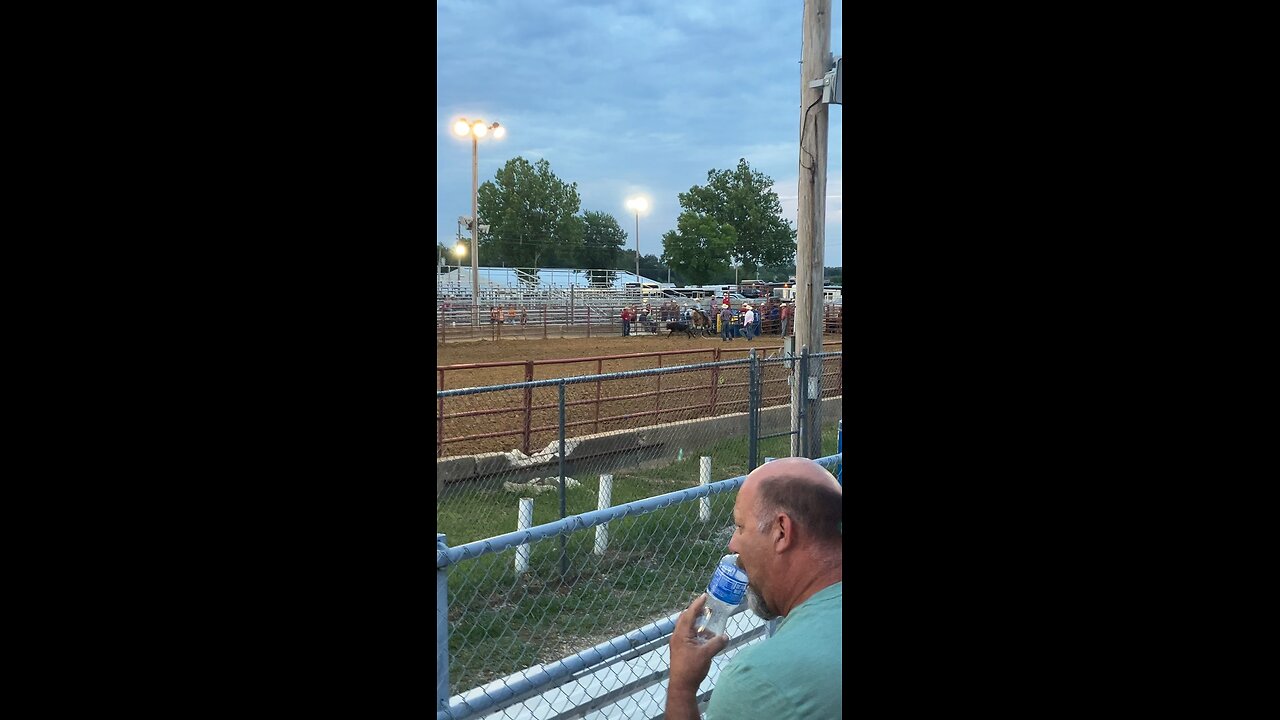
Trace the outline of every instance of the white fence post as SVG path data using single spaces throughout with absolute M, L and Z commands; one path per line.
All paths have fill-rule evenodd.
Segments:
M 613 474 L 602 474 L 600 478 L 598 498 L 598 509 L 602 510 L 611 506 L 611 494 L 613 478 Z M 605 553 L 608 543 L 608 533 L 607 522 L 596 526 L 595 544 L 594 549 L 595 554 L 601 556 Z
M 517 530 L 525 530 L 532 526 L 533 504 L 533 498 L 519 498 L 519 505 Z M 530 545 L 526 543 L 517 546 L 515 558 L 515 570 L 517 574 L 524 574 L 529 569 Z
M 711 464 L 712 458 L 709 456 L 701 456 L 699 463 L 700 474 L 699 481 L 700 486 L 704 487 L 709 484 L 711 476 Z M 699 520 L 707 523 L 710 519 L 710 498 L 707 496 L 699 498 Z

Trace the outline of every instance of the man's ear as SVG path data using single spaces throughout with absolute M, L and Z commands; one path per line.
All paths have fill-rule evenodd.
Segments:
M 772 530 L 775 549 L 780 552 L 785 551 L 791 547 L 795 540 L 795 527 L 791 518 L 786 513 L 779 513 L 774 519 Z

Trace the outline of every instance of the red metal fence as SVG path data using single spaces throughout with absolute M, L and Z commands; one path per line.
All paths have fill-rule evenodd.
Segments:
M 565 421 L 566 428 L 591 425 L 591 433 L 600 432 L 602 422 L 617 430 L 620 425 L 638 427 L 650 419 L 704 417 L 740 412 L 748 404 L 744 389 L 748 386 L 746 366 L 710 367 L 709 402 L 705 407 L 680 404 L 663 409 L 663 399 L 691 386 L 668 377 L 668 390 L 664 393 L 662 375 L 640 378 L 646 385 L 635 392 L 603 395 L 603 383 L 616 381 L 605 379 L 574 387 L 573 400 L 566 398 L 566 408 L 590 408 L 590 418 Z M 445 446 L 488 438 L 520 436 L 522 453 L 531 454 L 533 434 L 558 429 L 558 419 L 551 424 L 534 424 L 535 415 L 548 418 L 559 402 L 534 403 L 534 389 L 523 387 L 519 403 L 500 406 L 507 391 L 447 398 L 452 407 L 475 408 L 446 413 L 446 398 L 437 398 L 437 456 L 445 456 Z M 581 358 L 473 363 L 437 367 L 437 390 L 478 386 L 466 383 L 465 371 L 490 368 L 519 368 L 524 378 L 513 377 L 508 384 L 560 377 L 605 373 L 604 362 L 617 362 L 625 367 L 612 368 L 609 372 L 664 367 L 664 358 L 675 376 L 683 365 L 716 362 L 747 356 L 752 347 L 715 348 L 636 353 Z M 764 376 L 762 406 L 790 404 L 790 389 L 786 369 L 775 363 Z M 827 397 L 842 395 L 842 356 L 825 360 L 823 367 L 822 396 Z M 458 426 L 465 434 L 446 437 L 446 427 Z M 823 343 L 823 352 L 840 350 L 840 342 Z M 559 374 L 536 371 L 541 365 L 565 370 Z M 692 380 L 694 389 L 707 389 L 704 385 Z M 646 398 L 653 398 L 652 410 L 646 407 Z M 476 418 L 483 427 L 477 428 L 477 423 L 463 420 Z M 676 358 L 688 360 L 683 363 L 671 363 Z M 456 374 L 460 381 L 447 383 Z M 470 432 L 475 429 L 487 429 L 483 432 Z M 501 418 L 516 415 L 515 420 Z

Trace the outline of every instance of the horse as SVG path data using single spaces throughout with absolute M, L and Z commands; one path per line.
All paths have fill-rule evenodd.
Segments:
M 707 315 L 698 309 L 692 309 L 690 324 L 703 335 L 705 336 L 712 332 L 713 326 L 711 321 Z

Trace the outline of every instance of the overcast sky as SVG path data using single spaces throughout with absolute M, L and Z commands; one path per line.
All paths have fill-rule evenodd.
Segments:
M 772 179 L 786 219 L 796 227 L 803 0 L 574 1 L 570 0 L 437 0 L 437 239 L 448 247 L 454 243 L 457 216 L 471 214 L 471 141 L 452 134 L 451 124 L 460 117 L 498 122 L 508 130 L 504 138 L 483 137 L 479 142 L 479 183 L 491 180 L 505 162 L 519 155 L 532 162 L 545 158 L 558 179 L 577 183 L 583 209 L 612 214 L 628 235 L 626 248 L 635 248 L 636 216 L 624 203 L 635 194 L 648 197 L 650 208 L 639 216 L 640 254 L 662 255 L 661 235 L 675 229 L 680 209 L 677 194 L 706 183 L 708 170 L 732 170 L 740 157 Z M 830 105 L 824 266 L 842 266 L 842 105 Z M 842 56 L 841 0 L 832 0 L 831 53 Z

